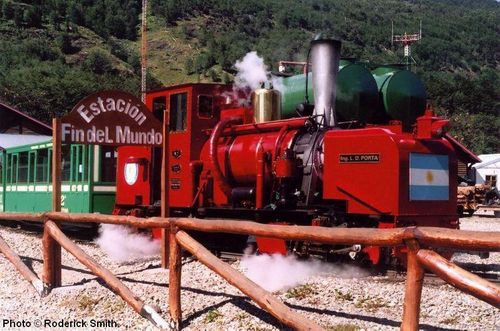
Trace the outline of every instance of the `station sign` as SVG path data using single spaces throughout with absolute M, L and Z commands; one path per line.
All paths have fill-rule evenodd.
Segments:
M 129 93 L 121 91 L 101 91 L 86 97 L 77 104 L 70 113 L 61 119 L 61 143 L 88 144 L 118 146 L 125 145 L 145 145 L 162 146 L 162 124 L 137 97 Z

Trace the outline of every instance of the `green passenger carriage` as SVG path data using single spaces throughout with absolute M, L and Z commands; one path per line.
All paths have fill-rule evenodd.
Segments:
M 62 149 L 62 172 L 61 177 L 62 211 L 74 213 L 96 213 L 111 214 L 115 200 L 116 153 L 113 148 L 100 146 L 64 145 Z M 51 170 L 52 145 L 51 137 L 46 137 L 45 141 L 8 147 L 0 151 L 0 211 L 13 212 L 42 212 L 51 210 L 52 193 Z M 38 140 L 42 140 L 44 136 L 39 136 Z M 23 140 L 21 135 L 18 140 Z

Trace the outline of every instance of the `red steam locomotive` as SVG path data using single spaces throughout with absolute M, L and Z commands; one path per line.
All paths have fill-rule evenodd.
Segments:
M 170 113 L 169 160 L 169 198 L 171 215 L 255 220 L 260 222 L 335 227 L 369 227 L 388 228 L 418 225 L 458 228 L 456 209 L 457 163 L 455 145 L 445 137 L 448 121 L 436 117 L 428 110 L 408 128 L 400 122 L 389 119 L 376 124 L 339 121 L 335 110 L 336 76 L 339 69 L 340 42 L 333 40 L 316 40 L 311 43 L 310 57 L 315 102 L 314 107 L 307 104 L 299 105 L 301 109 L 313 109 L 310 115 L 280 120 L 280 94 L 274 90 L 260 89 L 252 92 L 252 106 L 239 106 L 232 86 L 219 84 L 185 84 L 147 92 L 146 104 L 160 119 L 165 108 Z M 150 147 L 120 147 L 118 151 L 116 204 L 115 213 L 148 216 L 159 215 L 161 150 Z M 268 238 L 255 238 L 258 251 L 268 253 L 293 251 L 300 255 L 349 253 L 353 256 L 368 257 L 374 264 L 382 261 L 381 249 L 373 247 L 328 247 L 322 244 L 298 242 L 290 243 Z M 401 252 L 394 250 L 391 256 L 398 256 Z

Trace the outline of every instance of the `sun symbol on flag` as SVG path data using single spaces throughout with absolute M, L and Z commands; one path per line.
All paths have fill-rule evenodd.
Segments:
M 434 176 L 432 172 L 431 171 L 427 171 L 426 174 L 426 179 L 427 183 L 432 183 L 434 179 Z

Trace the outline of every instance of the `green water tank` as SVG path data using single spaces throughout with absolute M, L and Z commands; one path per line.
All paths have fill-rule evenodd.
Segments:
M 416 118 L 423 115 L 425 111 L 427 95 L 423 82 L 412 72 L 396 66 L 383 66 L 372 71 L 374 77 L 378 88 L 380 99 L 380 108 L 383 108 L 388 116 L 393 120 L 398 120 L 402 122 L 405 131 L 410 131 L 412 126 L 416 122 Z
M 336 103 L 336 110 L 339 121 L 359 120 L 361 122 L 371 122 L 376 118 L 381 116 L 376 113 L 381 111 L 378 107 L 378 91 L 376 82 L 370 72 L 365 66 L 354 63 L 348 60 L 341 60 L 337 80 Z M 296 109 L 297 105 L 305 101 L 305 74 L 301 74 L 281 79 L 282 105 L 282 118 L 289 118 L 297 116 Z M 312 84 L 312 74 L 309 73 L 308 91 L 310 104 L 314 104 L 314 96 Z

